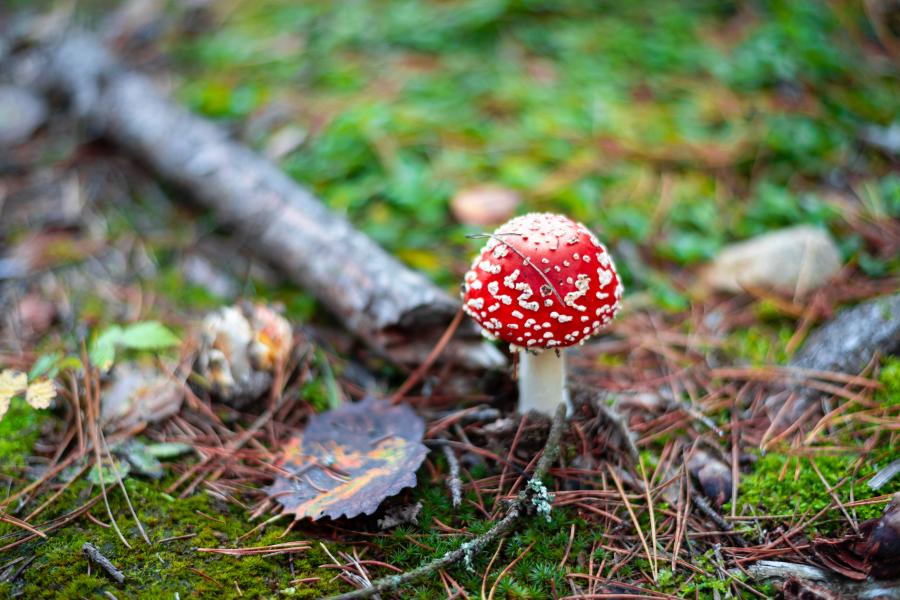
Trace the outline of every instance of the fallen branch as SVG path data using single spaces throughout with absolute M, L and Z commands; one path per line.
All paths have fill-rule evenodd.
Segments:
M 838 598 L 864 598 L 895 599 L 900 600 L 900 581 L 880 581 L 871 579 L 859 582 L 851 581 L 810 565 L 770 560 L 761 560 L 746 567 L 746 571 L 756 580 L 767 582 L 777 582 L 798 584 L 802 587 L 808 586 L 814 590 L 820 585 L 809 585 L 808 582 L 817 582 Z M 731 572 L 737 576 L 741 571 L 736 569 Z M 811 596 L 795 595 L 791 597 L 815 597 Z
M 124 582 L 125 578 L 124 574 L 112 564 L 112 562 L 103 555 L 94 545 L 89 542 L 85 542 L 82 547 L 82 552 L 88 559 L 100 567 L 111 577 L 120 584 Z
M 73 114 L 91 130 L 111 140 L 167 180 L 186 190 L 197 203 L 212 211 L 218 220 L 253 242 L 252 250 L 284 273 L 294 283 L 309 291 L 341 320 L 344 326 L 381 354 L 398 364 L 417 365 L 426 357 L 458 310 L 459 303 L 421 274 L 404 266 L 343 218 L 332 213 L 311 194 L 264 157 L 235 141 L 214 123 L 191 113 L 166 97 L 150 78 L 131 70 L 115 59 L 93 35 L 72 31 L 58 40 L 41 42 L 22 56 L 41 74 L 36 88 L 67 101 Z M 472 323 L 464 322 L 441 357 L 472 368 L 502 367 L 504 357 L 492 346 L 484 342 Z
M 561 403 L 555 414 L 545 446 L 528 485 L 508 507 L 505 516 L 496 523 L 485 533 L 462 544 L 457 548 L 415 569 L 399 575 L 389 576 L 374 581 L 371 586 L 331 597 L 329 600 L 358 600 L 372 597 L 382 593 L 395 590 L 403 586 L 434 575 L 439 571 L 461 561 L 469 563 L 474 556 L 489 544 L 511 530 L 523 515 L 530 514 L 537 508 L 538 513 L 545 514 L 549 506 L 544 506 L 546 491 L 540 482 L 558 456 L 566 411 L 565 405 Z
M 451 493 L 452 505 L 455 508 L 461 504 L 462 500 L 460 473 L 460 466 L 458 461 L 452 448 L 448 445 L 443 447 L 443 452 L 449 467 L 449 472 L 446 484 Z

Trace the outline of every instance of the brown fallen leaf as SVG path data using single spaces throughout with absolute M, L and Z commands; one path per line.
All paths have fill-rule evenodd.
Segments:
M 147 423 L 158 422 L 176 413 L 180 409 L 184 394 L 179 383 L 161 372 L 155 366 L 126 363 L 117 364 L 110 374 L 110 382 L 103 388 L 101 403 L 101 423 L 105 432 L 110 433 L 123 431 L 131 432 L 143 429 Z
M 466 225 L 487 227 L 499 224 L 509 219 L 514 213 L 520 202 L 520 198 L 518 193 L 510 189 L 492 185 L 484 185 L 463 189 L 452 198 L 450 205 L 454 217 L 461 223 Z
M 425 427 L 424 421 L 407 405 L 395 405 L 370 397 L 358 403 L 344 405 L 337 409 L 312 416 L 303 433 L 291 439 L 284 449 L 279 467 L 290 473 L 291 477 L 279 477 L 266 490 L 270 497 L 280 504 L 284 513 L 293 513 L 296 519 L 329 517 L 334 519 L 373 513 L 384 499 L 398 493 L 402 488 L 416 486 L 416 471 L 429 451 L 421 442 Z
M 30 337 L 36 337 L 48 330 L 56 317 L 57 313 L 57 306 L 41 294 L 32 292 L 26 295 L 19 300 L 16 312 L 23 330 L 23 335 Z

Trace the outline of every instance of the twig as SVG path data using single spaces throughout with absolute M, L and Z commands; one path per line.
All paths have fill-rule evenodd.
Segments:
M 494 600 L 495 595 L 500 583 L 513 567 L 529 552 L 536 542 L 532 542 L 529 546 L 522 551 L 519 555 L 502 570 L 493 584 L 486 600 Z
M 658 581 L 658 574 L 656 570 L 656 564 L 651 553 L 645 536 L 642 530 L 638 519 L 625 492 L 620 479 L 612 465 L 607 463 L 608 470 L 632 520 L 635 529 L 638 535 L 647 557 L 648 562 L 650 565 L 654 581 Z
M 460 465 L 452 449 L 449 445 L 443 447 L 443 452 L 448 463 L 450 471 L 446 483 L 451 493 L 452 507 L 458 507 L 462 501 L 460 473 Z
M 511 232 L 502 234 L 489 234 L 485 233 L 468 235 L 467 238 L 474 239 L 487 237 L 494 240 L 510 249 L 523 260 L 523 265 L 531 267 L 541 277 L 554 293 L 561 304 L 565 304 L 564 300 L 547 275 L 536 265 L 531 262 L 531 259 L 505 240 L 500 237 L 502 235 L 511 235 L 516 236 L 521 234 Z
M 152 543 L 141 522 L 133 506 L 123 481 L 123 477 L 119 472 L 116 462 L 107 443 L 101 427 L 98 426 L 97 431 L 101 442 L 109 460 L 112 471 L 116 481 L 122 492 L 129 510 L 133 518 L 142 537 L 148 546 L 152 546 Z
M 512 529 L 522 515 L 530 513 L 534 505 L 533 501 L 538 499 L 538 494 L 533 487 L 528 485 L 509 506 L 505 516 L 495 524 L 485 533 L 462 544 L 458 548 L 403 574 L 385 577 L 374 581 L 370 587 L 330 597 L 330 600 L 356 600 L 368 598 L 384 592 L 395 590 L 405 585 L 430 576 L 434 576 L 436 572 L 462 560 L 471 561 L 472 557 L 489 544 Z M 559 455 L 560 444 L 565 416 L 565 405 L 561 404 L 554 417 L 548 438 L 539 461 L 536 466 L 531 481 L 539 482 Z
M 100 429 L 99 420 L 100 407 L 99 398 L 99 387 L 94 395 L 94 385 L 100 377 L 95 377 L 95 371 L 90 365 L 84 340 L 82 340 L 81 348 L 82 360 L 85 365 L 84 374 L 86 416 L 86 422 L 91 440 L 94 456 L 94 462 L 97 470 L 98 480 L 106 510 L 112 525 L 118 536 L 125 546 L 131 550 L 132 547 L 122 533 L 117 523 L 109 503 L 102 465 L 102 459 L 99 433 Z
M 432 350 L 425 359 L 406 380 L 390 398 L 390 403 L 395 404 L 407 394 L 425 374 L 432 365 L 437 359 L 450 341 L 462 321 L 463 313 L 462 308 L 456 312 L 452 320 Z
M 878 490 L 891 480 L 894 477 L 900 473 L 900 459 L 897 459 L 882 469 L 871 478 L 867 484 L 871 490 Z
M 35 528 L 25 521 L 17 518 L 11 515 L 9 515 L 0 511 L 0 522 L 5 522 L 18 527 L 45 539 L 47 538 L 46 534 Z
M 5 579 L 0 579 L 0 581 L 10 583 L 15 581 L 38 557 L 37 555 L 32 555 L 25 560 L 16 570 Z
M 89 542 L 85 542 L 82 547 L 82 552 L 88 559 L 96 564 L 104 570 L 111 577 L 118 583 L 124 583 L 125 577 L 123 573 L 113 565 L 111 561 L 104 556 L 94 545 Z
M 236 556 L 261 555 L 267 556 L 303 552 L 310 549 L 309 542 L 303 541 L 294 541 L 259 547 L 235 548 L 196 548 L 196 552 Z
M 645 496 L 647 501 L 647 506 L 650 520 L 651 540 L 651 547 L 653 550 L 652 565 L 655 582 L 658 577 L 659 568 L 658 563 L 659 559 L 658 555 L 657 534 L 655 518 L 655 508 L 653 503 L 649 480 L 647 478 L 642 458 L 640 458 L 639 463 L 641 473 L 644 485 Z
M 44 533 L 48 533 L 73 521 L 92 508 L 102 498 L 99 494 L 82 506 L 64 515 L 46 523 L 39 525 Z M 0 554 L 40 537 L 34 534 L 30 534 L 4 546 L 0 546 Z

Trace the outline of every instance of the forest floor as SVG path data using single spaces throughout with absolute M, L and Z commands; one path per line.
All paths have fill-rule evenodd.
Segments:
M 625 308 L 608 333 L 570 353 L 573 384 L 601 395 L 566 427 L 560 459 L 544 482 L 556 493 L 550 520 L 530 517 L 488 550 L 397 593 L 405 598 L 689 597 L 770 597 L 779 587 L 750 577 L 745 568 L 762 558 L 830 567 L 815 543 L 853 536 L 865 520 L 878 518 L 900 485 L 900 476 L 874 491 L 868 484 L 877 471 L 900 458 L 900 358 L 878 355 L 859 373 L 811 376 L 832 412 L 808 413 L 784 434 L 771 428 L 765 400 L 791 378 L 789 362 L 813 330 L 850 305 L 900 289 L 898 141 L 890 128 L 900 111 L 900 71 L 889 17 L 848 2 L 622 3 L 587 9 L 581 2 L 393 0 L 385 3 L 234 0 L 101 13 L 102 1 L 76 10 L 60 5 L 45 23 L 72 22 L 116 32 L 112 45 L 129 64 L 156 77 L 180 103 L 218 123 L 281 167 L 383 247 L 454 294 L 478 245 L 467 237 L 485 229 L 461 216 L 453 198 L 481 183 L 515 194 L 515 211 L 557 211 L 584 222 L 607 243 L 626 286 Z M 147 446 L 186 442 L 195 450 L 167 459 L 159 480 L 134 473 L 101 489 L 88 457 L 72 460 L 74 417 L 61 396 L 52 410 L 37 410 L 17 396 L 0 422 L 0 518 L 0 552 L 0 597 L 321 597 L 355 589 L 360 581 L 411 570 L 484 532 L 521 488 L 546 436 L 549 420 L 516 415 L 512 370 L 485 375 L 437 365 L 404 398 L 427 422 L 427 440 L 451 440 L 461 466 L 463 503 L 452 506 L 446 454 L 433 450 L 417 473 L 418 484 L 386 502 L 386 507 L 422 503 L 417 521 L 382 531 L 377 515 L 317 522 L 251 519 L 276 471 L 266 466 L 313 413 L 368 396 L 389 397 L 410 374 L 377 358 L 348 336 L 316 300 L 253 255 L 254 240 L 231 232 L 114 147 L 55 111 L 35 137 L 0 158 L 0 369 L 65 374 L 113 326 L 158 320 L 185 342 L 169 349 L 127 349 L 110 360 L 189 366 L 199 319 L 212 310 L 244 299 L 281 305 L 306 353 L 281 382 L 282 405 L 239 451 L 225 451 L 269 406 L 265 400 L 238 409 L 213 400 L 196 388 L 175 417 L 148 426 L 136 438 Z M 825 228 L 836 242 L 844 265 L 829 285 L 803 296 L 709 293 L 698 286 L 700 268 L 731 242 L 800 223 Z M 88 541 L 126 575 L 121 585 L 81 555 Z M 232 556 L 197 549 L 266 547 L 296 541 L 295 551 Z M 26 488 L 61 464 L 67 467 L 33 491 Z M 36 9 L 16 0 L 8 11 Z M 16 518 L 47 532 L 38 537 Z

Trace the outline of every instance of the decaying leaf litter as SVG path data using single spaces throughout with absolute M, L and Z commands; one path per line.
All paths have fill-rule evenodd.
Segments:
M 218 256 L 194 241 L 229 246 L 228 236 L 178 230 L 172 209 L 145 202 L 117 215 L 102 198 L 165 198 L 169 193 L 142 170 L 117 158 L 117 150 L 95 143 L 80 154 L 66 180 L 11 179 L 21 195 L 3 207 L 14 215 L 38 184 L 63 187 L 67 195 L 38 195 L 69 209 L 47 211 L 61 221 L 43 221 L 30 246 L 12 245 L 18 277 L 3 301 L 18 308 L 5 323 L 4 369 L 59 369 L 57 405 L 18 456 L 4 504 L 3 579 L 14 593 L 26 589 L 33 595 L 47 565 L 72 563 L 86 540 L 107 540 L 96 547 L 137 587 L 149 564 L 144 534 L 174 570 L 174 554 L 190 557 L 180 568 L 195 590 L 253 596 L 247 576 L 261 574 L 266 593 L 287 590 L 313 597 L 368 585 L 382 575 L 405 573 L 454 551 L 508 514 L 504 502 L 524 490 L 547 438 L 547 420 L 513 415 L 513 389 L 502 374 L 484 382 L 438 361 L 404 387 L 402 371 L 387 380 L 365 349 L 354 348 L 339 328 L 320 322 L 296 327 L 289 357 L 272 369 L 261 401 L 248 407 L 213 396 L 209 382 L 191 376 L 194 353 L 203 348 L 200 319 L 226 304 L 202 292 L 188 299 L 164 290 L 158 245 L 198 259 L 243 296 L 289 301 L 296 292 L 278 290 L 278 272 L 238 256 L 235 269 L 224 269 Z M 839 307 L 896 292 L 896 275 L 876 277 L 859 253 L 823 288 L 804 295 L 776 294 L 749 284 L 742 294 L 693 299 L 690 310 L 663 312 L 642 293 L 608 336 L 571 357 L 578 376 L 577 415 L 563 436 L 561 457 L 545 480 L 554 496 L 550 523 L 530 517 L 495 545 L 428 574 L 416 593 L 438 590 L 486 597 L 585 594 L 675 596 L 753 595 L 760 583 L 746 576 L 760 560 L 781 561 L 777 577 L 788 580 L 786 594 L 826 589 L 852 595 L 839 578 L 872 564 L 869 529 L 888 530 L 893 520 L 876 521 L 897 484 L 894 478 L 874 493 L 865 484 L 896 457 L 896 362 L 885 358 L 891 338 L 870 348 L 842 376 L 829 365 L 788 360 L 818 353 L 803 346 L 809 332 L 843 313 Z M 373 516 L 332 523 L 274 520 L 263 486 L 289 474 L 277 466 L 283 448 L 301 436 L 312 414 L 397 389 L 426 421 L 425 443 L 435 449 L 417 475 L 420 485 L 387 502 L 385 510 L 423 503 L 415 522 L 384 533 Z M 147 482 L 129 468 L 132 464 L 101 422 L 105 385 L 115 381 L 98 369 L 84 377 L 77 375 L 104 335 L 156 319 L 183 335 L 181 349 L 160 352 L 114 343 L 116 367 L 134 362 L 176 383 L 181 409 L 159 423 L 140 417 L 125 429 L 148 448 L 192 449 L 188 456 L 172 451 L 162 483 Z M 838 200 L 844 216 L 835 230 L 865 239 L 865 256 L 890 258 L 897 219 L 850 198 Z M 146 508 L 156 502 L 190 502 L 194 523 L 177 531 Z M 442 485 L 451 470 L 443 457 L 447 447 L 461 465 L 464 507 L 450 511 L 452 492 Z M 655 259 L 639 251 L 629 267 L 636 273 L 645 268 L 644 290 L 659 271 Z M 84 589 L 118 591 L 114 584 L 92 573 L 76 582 Z M 79 539 L 32 560 L 23 554 L 65 536 Z M 689 289 L 693 269 L 672 270 L 675 291 Z M 37 330 L 52 337 L 46 349 L 21 341 Z M 800 407 L 787 431 L 769 425 Z M 112 228 L 110 214 L 124 221 L 110 240 L 95 234 Z M 873 315 L 889 320 L 890 304 L 875 300 Z M 8 419 L 20 419 L 28 404 L 14 399 Z M 804 505 L 792 501 L 814 487 L 821 492 Z M 822 577 L 803 577 L 803 563 L 815 565 Z M 751 336 L 768 325 L 769 342 Z

